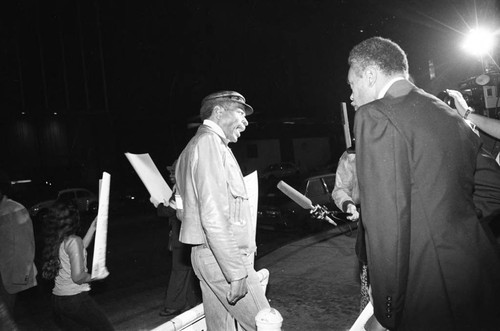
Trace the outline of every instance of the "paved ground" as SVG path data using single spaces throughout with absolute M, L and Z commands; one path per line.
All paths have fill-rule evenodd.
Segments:
M 355 236 L 357 232 L 346 232 L 345 226 L 341 231 L 337 227 L 288 244 L 257 260 L 257 269 L 266 268 L 270 271 L 270 278 L 268 286 L 267 295 L 272 307 L 278 310 L 284 319 L 282 329 L 288 331 L 297 331 L 348 330 L 359 315 L 359 289 L 357 263 L 354 251 Z
M 358 309 L 359 286 L 357 282 L 356 259 L 354 252 L 355 232 L 350 235 L 340 234 L 339 229 L 334 228 L 288 244 L 258 259 L 256 268 L 268 268 L 271 274 L 267 293 L 273 307 L 279 310 L 284 319 L 283 329 L 289 331 L 347 330 L 357 317 Z M 158 315 L 163 299 L 165 281 L 163 275 L 137 280 L 126 286 L 108 291 L 99 288 L 93 296 L 103 309 L 117 330 L 129 331 L 150 330 L 167 321 Z M 52 322 L 50 314 L 50 288 L 42 285 L 26 292 L 18 300 L 23 305 L 19 326 L 21 330 L 59 330 Z
M 326 232 L 317 234 L 296 242 L 287 245 L 258 260 L 257 266 L 267 268 L 270 272 L 270 279 L 267 295 L 271 302 L 271 306 L 279 311 L 284 319 L 283 330 L 289 331 L 320 330 L 348 330 L 359 314 L 359 289 L 357 260 L 354 252 L 355 232 L 348 235 L 340 235 L 337 228 Z
M 117 330 L 150 330 L 167 321 L 159 315 L 168 278 L 170 258 L 167 249 L 168 222 L 155 216 L 151 213 L 110 219 L 108 236 L 107 265 L 111 275 L 103 281 L 92 284 L 92 289 L 90 293 L 103 309 Z M 18 322 L 20 330 L 59 330 L 53 322 L 50 306 L 50 295 L 53 284 L 41 281 L 37 287 L 21 293 L 18 299 Z M 273 265 L 282 260 L 281 250 L 273 251 L 278 248 L 295 250 L 300 243 L 299 239 L 307 235 L 303 233 L 285 233 L 265 231 L 259 231 L 257 235 L 258 247 L 261 256 L 257 261 L 274 273 Z M 271 300 L 278 300 L 282 294 L 277 293 L 280 272 L 276 272 L 277 277 L 271 279 L 269 291 Z M 313 236 L 310 240 L 320 240 L 321 234 Z M 326 222 L 324 229 L 332 229 Z M 299 266 L 303 262 L 293 262 Z

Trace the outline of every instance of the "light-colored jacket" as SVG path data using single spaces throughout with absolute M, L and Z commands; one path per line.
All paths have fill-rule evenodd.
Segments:
M 346 211 L 347 205 L 351 203 L 358 206 L 360 202 L 359 195 L 359 186 L 356 171 L 355 154 L 345 151 L 339 159 L 335 180 L 335 186 L 332 192 L 332 197 L 337 207 L 343 211 Z
M 225 277 L 228 282 L 241 279 L 247 276 L 242 257 L 254 254 L 256 250 L 255 237 L 255 231 L 251 217 L 250 205 L 242 173 L 238 164 L 228 145 L 228 140 L 206 125 L 201 125 L 196 134 L 187 145 L 178 160 L 176 168 L 176 185 L 183 202 L 183 209 L 178 211 L 177 215 L 182 221 L 179 240 L 184 243 L 195 245 L 206 244 L 212 251 Z
M 2 277 L 3 284 L 7 292 L 13 294 L 27 289 L 37 285 L 36 279 L 37 271 L 34 263 L 35 247 L 33 227 L 29 214 L 25 207 L 18 203 L 4 196 L 0 201 L 0 273 Z

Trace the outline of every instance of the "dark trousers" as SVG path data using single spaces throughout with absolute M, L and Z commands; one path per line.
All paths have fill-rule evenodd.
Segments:
M 191 263 L 191 246 L 183 244 L 179 241 L 179 235 L 181 222 L 175 216 L 170 218 L 172 228 L 172 233 L 170 237 L 171 243 L 169 243 L 172 248 L 172 267 L 169 281 L 164 300 L 164 309 L 170 309 L 181 310 L 192 307 L 201 302 L 201 291 L 199 286 L 199 282 L 193 271 Z
M 16 301 L 17 295 L 17 293 L 8 293 L 4 286 L 3 281 L 1 275 L 0 276 L 0 297 L 3 302 L 3 304 L 12 318 L 15 318 L 14 313 L 14 309 Z
M 59 296 L 53 295 L 52 300 L 53 308 L 57 323 L 60 325 L 63 330 L 89 330 L 109 331 L 114 329 L 106 316 L 100 308 L 88 294 L 86 291 L 79 294 L 68 296 Z

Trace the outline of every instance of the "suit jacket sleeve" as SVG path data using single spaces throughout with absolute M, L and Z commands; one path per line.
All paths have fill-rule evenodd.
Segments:
M 391 329 L 395 328 L 400 320 L 403 308 L 409 268 L 410 222 L 410 206 L 411 184 L 408 144 L 405 138 L 397 128 L 382 111 L 380 107 L 381 103 L 375 102 L 359 109 L 356 115 L 355 124 L 355 131 L 357 143 L 357 170 L 361 196 L 361 207 L 363 211 L 363 221 L 366 231 L 366 236 L 368 259 L 368 267 L 374 304 L 374 313 L 378 321 L 385 327 Z
M 199 207 L 202 226 L 208 243 L 227 281 L 229 282 L 240 279 L 245 278 L 247 274 L 238 245 L 234 237 L 229 220 L 230 216 L 229 199 L 229 190 L 225 170 L 224 152 L 221 148 L 220 137 L 213 135 L 207 135 L 200 139 L 199 143 L 196 148 L 197 159 L 198 161 L 193 170 L 193 176 L 196 186 L 198 197 Z

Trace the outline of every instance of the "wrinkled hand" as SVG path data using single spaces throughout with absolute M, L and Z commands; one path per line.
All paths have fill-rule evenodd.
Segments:
M 248 290 L 247 285 L 246 278 L 242 278 L 242 279 L 234 281 L 230 283 L 230 292 L 228 292 L 227 296 L 227 300 L 229 304 L 234 305 L 247 294 Z
M 446 90 L 449 95 L 449 96 L 453 98 L 455 102 L 455 106 L 459 115 L 464 116 L 466 111 L 468 107 L 467 103 L 460 92 L 455 90 L 450 90 L 448 89 Z
M 346 212 L 351 214 L 351 216 L 347 216 L 347 219 L 353 221 L 357 221 L 359 218 L 359 213 L 355 205 L 351 204 L 349 204 L 347 208 Z

